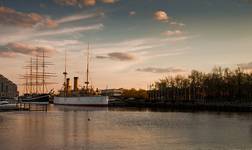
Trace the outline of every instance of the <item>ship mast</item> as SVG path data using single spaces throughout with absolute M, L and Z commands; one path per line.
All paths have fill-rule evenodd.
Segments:
M 64 96 L 67 96 L 67 82 L 66 84 L 67 76 L 67 68 L 66 63 L 67 59 L 66 58 L 66 49 L 65 51 L 65 69 L 63 73 L 64 77 Z
M 26 71 L 24 75 L 19 75 L 21 76 L 20 79 L 24 79 L 25 80 L 23 84 L 22 85 L 26 87 L 25 92 L 27 94 L 39 94 L 43 93 L 44 94 L 47 90 L 47 85 L 51 84 L 55 84 L 57 83 L 45 81 L 55 76 L 55 73 L 52 73 L 46 72 L 45 68 L 49 66 L 50 65 L 54 65 L 51 63 L 46 61 L 45 59 L 46 57 L 50 58 L 49 57 L 48 55 L 47 57 L 44 50 L 40 52 L 42 53 L 40 54 L 39 50 L 34 59 L 31 55 L 30 61 L 29 59 L 28 64 L 23 67 L 27 70 Z M 29 69 L 29 73 L 28 71 Z
M 38 61 L 38 53 L 36 56 L 36 60 L 35 64 L 36 66 L 35 79 L 35 86 L 36 84 L 35 89 L 35 93 L 38 94 L 38 64 L 39 66 Z
M 86 87 L 88 90 L 89 80 L 89 43 L 88 41 L 87 55 L 87 62 L 86 75 L 86 80 L 85 85 L 86 83 Z
M 32 60 L 32 56 L 30 59 L 30 77 L 29 75 L 30 81 L 30 94 L 34 93 L 33 92 L 33 78 L 32 80 L 33 72 Z
M 42 62 L 42 91 L 44 94 L 45 90 L 45 52 L 43 49 Z

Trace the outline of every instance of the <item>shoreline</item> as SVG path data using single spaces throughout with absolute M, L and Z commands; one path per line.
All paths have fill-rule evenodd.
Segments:
M 165 101 L 167 102 L 162 101 L 158 101 L 140 100 L 116 100 L 114 101 L 110 101 L 107 107 L 110 108 L 149 108 L 154 110 L 173 111 L 206 111 L 227 112 L 252 112 L 252 103 L 248 103 L 230 102 L 209 102 L 205 103 L 192 101 Z M 0 112 L 17 111 L 21 110 L 16 106 L 18 105 L 15 104 L 7 104 L 5 105 L 0 105 Z
M 248 103 L 228 102 L 212 102 L 204 103 L 200 102 L 176 101 L 169 101 L 165 102 L 159 101 L 136 100 L 128 100 L 122 101 L 124 100 L 117 100 L 119 101 L 114 101 L 110 103 L 109 102 L 109 107 L 129 107 L 144 108 L 148 108 L 168 110 L 189 111 L 214 111 L 233 112 L 252 112 L 252 103 Z

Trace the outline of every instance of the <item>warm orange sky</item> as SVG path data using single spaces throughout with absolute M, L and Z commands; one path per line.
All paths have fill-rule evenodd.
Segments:
M 90 80 L 95 87 L 102 88 L 132 88 L 146 88 L 148 84 L 161 78 L 169 75 L 180 74 L 187 74 L 193 69 L 209 72 L 215 65 L 226 67 L 235 67 L 239 65 L 246 69 L 251 69 L 252 43 L 252 22 L 251 18 L 252 8 L 250 1 L 236 0 L 231 1 L 227 0 L 220 1 L 214 0 L 142 0 L 85 0 L 81 1 L 73 0 L 16 0 L 8 1 L 0 0 L 1 4 L 0 11 L 0 58 L 1 74 L 19 84 L 24 82 L 19 78 L 19 74 L 25 73 L 23 67 L 35 51 L 45 50 L 51 58 L 48 60 L 54 63 L 48 70 L 57 74 L 57 78 L 50 80 L 59 83 L 48 88 L 49 89 L 54 88 L 58 90 L 62 85 L 63 81 L 64 61 L 64 51 L 67 50 L 67 70 L 71 79 L 75 76 L 79 76 L 81 86 L 83 82 L 85 67 L 85 54 L 87 47 L 87 43 L 90 42 L 91 58 L 91 67 L 90 65 L 91 76 Z M 22 87 L 18 88 L 22 93 Z

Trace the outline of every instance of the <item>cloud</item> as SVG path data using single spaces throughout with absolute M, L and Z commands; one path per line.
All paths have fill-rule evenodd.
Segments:
M 96 4 L 96 0 L 54 0 L 54 2 L 60 5 L 67 6 L 71 6 L 82 5 L 80 4 L 87 6 L 94 6 Z
M 94 6 L 96 4 L 96 0 L 83 0 L 83 4 L 86 6 Z
M 20 43 L 9 43 L 9 44 L 2 46 L 0 46 L 0 57 L 14 57 L 19 54 L 26 55 L 33 55 L 42 54 L 43 51 L 48 54 L 52 54 L 57 51 L 56 50 L 52 48 L 48 47 L 33 46 L 31 45 Z
M 67 6 L 82 6 L 80 5 L 89 6 L 94 6 L 96 4 L 97 0 L 54 0 L 54 2 L 60 5 Z M 101 0 L 101 2 L 108 4 L 112 4 L 118 1 L 119 0 Z
M 47 27 L 49 28 L 54 27 L 58 26 L 56 25 L 58 24 L 49 18 L 36 13 L 25 13 L 19 12 L 13 9 L 5 7 L 0 7 L 0 23 L 1 25 L 12 26 L 17 26 L 29 28 L 34 27 Z
M 154 14 L 154 19 L 158 21 L 166 21 L 170 18 L 169 17 L 165 11 L 159 10 L 160 11 L 156 11 Z
M 78 14 L 64 17 L 60 19 L 56 20 L 54 21 L 59 24 L 72 22 L 82 20 L 88 19 L 103 15 L 103 13 L 99 12 L 94 12 L 96 13 L 82 14 Z
M 117 0 L 102 0 L 103 3 L 107 3 L 111 4 L 117 2 Z
M 166 68 L 151 67 L 146 67 L 148 68 L 139 68 L 135 70 L 141 72 L 157 73 L 176 73 L 185 72 L 185 70 L 177 68 L 170 67 Z
M 186 24 L 182 23 L 175 22 L 174 21 L 169 24 L 180 27 L 184 27 L 185 25 Z
M 72 33 L 81 32 L 95 30 L 99 30 L 103 28 L 104 27 L 103 24 L 95 24 L 93 25 L 86 26 L 76 27 L 66 28 L 55 30 L 48 31 L 42 32 L 37 34 L 36 36 L 45 36 L 54 35 L 65 34 Z
M 54 0 L 54 2 L 61 5 L 70 6 L 74 6 L 78 4 L 79 2 L 79 0 Z
M 168 37 L 161 40 L 164 42 L 169 42 L 176 43 L 177 42 L 184 41 L 195 38 L 199 37 L 199 35 L 192 35 L 190 36 L 185 35 L 181 36 L 176 36 Z
M 246 63 L 238 64 L 238 68 L 239 67 L 245 70 L 251 70 L 252 68 L 252 62 L 248 62 L 250 63 Z
M 187 51 L 191 49 L 190 47 L 181 46 L 185 44 L 184 41 L 192 37 L 186 36 L 174 36 L 176 37 L 156 38 L 151 37 L 145 38 L 147 37 L 135 39 L 130 39 L 118 42 L 108 43 L 97 44 L 91 48 L 95 51 L 96 55 L 103 56 L 107 56 L 103 54 L 106 54 L 114 52 L 118 52 L 125 53 L 125 52 L 130 53 L 136 55 L 138 59 L 137 60 L 147 59 L 155 57 L 171 56 L 180 55 L 187 53 Z M 178 48 L 177 46 L 179 45 L 175 44 L 179 42 L 183 42 L 181 43 L 180 44 Z M 167 47 L 168 43 L 171 46 Z M 75 48 L 78 49 L 83 49 L 81 48 Z M 105 59 L 104 57 L 101 58 Z
M 126 61 L 131 61 L 136 59 L 136 58 L 133 54 L 129 53 L 118 52 L 114 52 L 112 53 L 108 53 L 107 56 L 96 56 L 97 59 L 109 59 L 113 60 Z
M 137 13 L 134 11 L 130 11 L 129 14 L 131 16 L 133 16 Z
M 106 4 L 112 4 L 118 2 L 120 0 L 99 0 L 102 2 Z
M 167 36 L 179 36 L 183 34 L 184 33 L 180 30 L 177 30 L 173 31 L 169 30 L 162 33 Z
M 68 46 L 78 45 L 82 43 L 81 41 L 77 40 L 49 40 L 40 39 L 36 40 L 33 40 L 29 42 L 32 43 L 42 46 L 47 46 L 49 45 L 56 48 L 66 48 Z

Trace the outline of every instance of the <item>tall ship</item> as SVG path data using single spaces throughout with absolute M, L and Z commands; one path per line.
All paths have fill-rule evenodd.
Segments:
M 88 43 L 87 54 L 86 74 L 86 81 L 85 81 L 83 86 L 79 88 L 78 83 L 78 77 L 74 77 L 73 88 L 70 85 L 70 78 L 67 78 L 68 72 L 67 74 L 66 65 L 66 51 L 65 54 L 65 70 L 63 73 L 64 77 L 64 81 L 63 88 L 60 90 L 58 95 L 54 97 L 54 104 L 63 105 L 74 105 L 93 106 L 107 106 L 108 104 L 108 96 L 101 96 L 98 89 L 95 90 L 90 84 L 89 79 L 89 59 L 90 61 L 89 52 L 89 45 Z
M 24 66 L 25 70 L 26 68 L 26 73 L 23 75 L 21 75 L 21 79 L 24 79 L 24 83 L 22 84 L 24 88 L 24 90 L 23 95 L 19 96 L 18 100 L 23 103 L 48 103 L 51 98 L 51 94 L 53 94 L 53 90 L 49 91 L 48 90 L 47 85 L 50 84 L 56 84 L 52 82 L 48 82 L 48 79 L 52 77 L 56 77 L 54 73 L 50 73 L 45 70 L 49 65 L 53 65 L 51 64 L 53 63 L 45 61 L 45 58 L 49 58 L 46 55 L 44 50 L 41 51 L 36 51 L 36 52 L 35 56 L 32 56 L 29 61 L 27 65 Z

